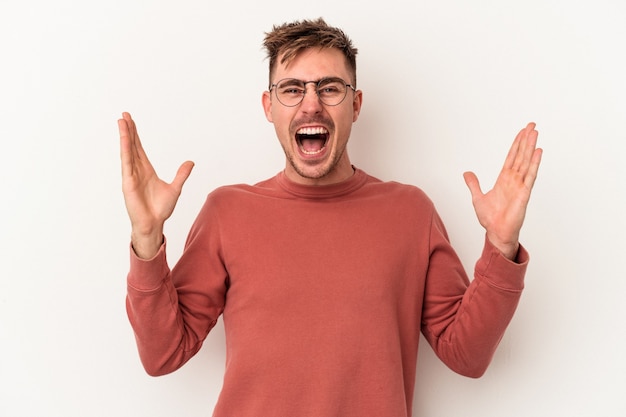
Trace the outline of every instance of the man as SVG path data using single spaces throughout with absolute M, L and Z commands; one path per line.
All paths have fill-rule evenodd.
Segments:
M 227 342 L 227 360 L 223 387 L 213 416 L 384 417 L 411 416 L 420 329 L 438 356 L 455 372 L 477 378 L 485 371 L 517 305 L 529 256 L 517 240 L 543 152 L 536 147 L 537 133 L 532 122 L 517 135 L 493 190 L 483 194 L 474 173 L 464 174 L 478 218 L 486 230 L 485 245 L 471 284 L 448 240 L 443 223 L 426 195 L 415 186 L 379 181 L 352 165 L 346 149 L 352 126 L 359 116 L 363 93 L 356 88 L 356 50 L 343 32 L 318 18 L 275 26 L 264 38 L 269 58 L 269 87 L 262 99 L 265 116 L 274 126 L 286 157 L 285 170 L 253 186 L 241 185 L 221 187 L 211 193 L 193 225 L 180 260 L 171 271 L 165 257 L 164 221 L 170 216 L 194 163 L 182 163 L 171 185 L 159 179 L 143 151 L 134 122 L 127 112 L 119 122 L 124 196 L 132 227 L 127 306 L 143 365 L 150 375 L 161 375 L 178 369 L 199 350 L 203 341 L 222 313 Z

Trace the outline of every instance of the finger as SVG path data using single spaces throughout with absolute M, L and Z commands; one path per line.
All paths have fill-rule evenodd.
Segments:
M 472 172 L 465 172 L 463 175 L 466 184 L 471 194 L 473 199 L 483 195 L 479 181 L 476 175 Z
M 515 171 L 520 172 L 523 176 L 527 172 L 535 147 L 538 133 L 535 129 L 536 123 L 531 122 L 520 132 L 519 139 L 519 144 L 516 156 L 515 157 L 515 161 L 512 168 Z
M 179 193 L 180 193 L 184 184 L 188 178 L 195 164 L 191 161 L 185 161 L 179 168 L 174 179 L 171 184 L 177 191 Z
M 521 167 L 520 172 L 525 175 L 527 174 L 533 161 L 534 156 L 536 152 L 536 148 L 538 136 L 538 131 L 534 130 L 530 131 L 526 140 L 526 146 L 524 152 L 523 159 Z
M 131 116 L 128 112 L 123 112 L 122 115 L 122 119 L 125 123 L 127 127 L 127 131 L 128 135 L 131 140 L 131 142 L 133 141 L 135 136 L 136 136 L 136 128 L 133 120 Z
M 523 129 L 518 132 L 506 156 L 504 164 L 503 169 L 513 169 L 518 154 L 519 146 L 523 136 L 525 129 Z
M 133 158 L 132 162 L 134 167 L 142 166 L 148 169 L 152 169 L 151 163 L 143 147 L 141 140 L 139 136 L 138 131 L 136 124 L 134 120 L 128 112 L 123 113 L 124 119 L 127 123 L 129 128 L 129 132 L 130 144 Z
M 540 147 L 534 150 L 530 163 L 528 171 L 524 179 L 524 183 L 529 189 L 533 188 L 537 175 L 543 154 L 543 151 Z
M 127 123 L 129 127 L 129 131 L 131 142 L 134 152 L 134 156 L 140 160 L 147 160 L 147 156 L 142 145 L 138 132 L 136 124 L 134 120 L 129 113 L 125 112 L 123 116 Z
M 118 119 L 118 126 L 120 138 L 120 155 L 122 166 L 122 175 L 124 176 L 128 175 L 132 172 L 133 160 L 133 148 L 130 136 L 127 120 L 123 119 Z
M 121 119 L 118 120 L 118 124 L 120 131 L 120 139 L 125 143 L 123 144 L 128 145 L 128 150 L 135 152 L 135 147 L 134 143 L 136 134 L 136 130 L 132 119 L 128 113 L 124 112 Z

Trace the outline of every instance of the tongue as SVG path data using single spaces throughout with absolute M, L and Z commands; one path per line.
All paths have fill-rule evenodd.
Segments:
M 324 140 L 322 139 L 302 139 L 301 142 L 302 149 L 307 152 L 317 152 L 323 148 L 324 144 Z

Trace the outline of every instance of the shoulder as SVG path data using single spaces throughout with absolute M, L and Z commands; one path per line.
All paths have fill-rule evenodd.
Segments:
M 366 193 L 390 199 L 398 203 L 405 202 L 411 204 L 415 204 L 429 206 L 433 207 L 433 203 L 429 196 L 418 186 L 406 183 L 395 181 L 384 181 L 370 175 L 367 184 L 363 188 Z
M 275 177 L 253 184 L 247 184 L 243 183 L 224 185 L 216 188 L 207 195 L 205 205 L 216 207 L 224 206 L 233 207 L 233 204 L 242 204 L 248 201 L 262 199 L 275 196 L 278 192 Z

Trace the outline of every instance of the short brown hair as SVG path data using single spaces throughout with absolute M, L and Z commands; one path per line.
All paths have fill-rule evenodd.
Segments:
M 348 37 L 341 29 L 330 26 L 321 17 L 315 20 L 301 20 L 274 26 L 271 32 L 266 32 L 263 45 L 266 50 L 269 61 L 269 76 L 271 85 L 273 72 L 277 63 L 278 57 L 282 55 L 280 64 L 288 64 L 304 49 L 315 47 L 330 48 L 338 48 L 344 55 L 354 78 L 349 81 L 356 85 L 356 60 L 357 50 Z

